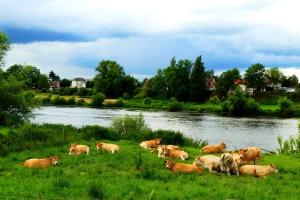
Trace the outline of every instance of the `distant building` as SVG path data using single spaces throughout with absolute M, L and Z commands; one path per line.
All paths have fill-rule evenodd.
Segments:
M 56 89 L 59 89 L 60 87 L 60 82 L 58 81 L 51 81 L 50 84 L 50 90 L 52 91 Z
M 86 83 L 87 81 L 83 78 L 76 78 L 72 80 L 71 87 L 74 88 L 86 88 Z
M 206 84 L 209 91 L 213 91 L 216 90 L 216 81 L 214 77 L 210 77 L 206 79 Z
M 251 88 L 247 87 L 246 82 L 245 80 L 241 79 L 236 79 L 235 81 L 234 79 L 234 84 L 238 87 L 240 88 L 243 93 L 248 93 L 246 94 L 253 95 L 254 93 L 254 88 Z M 232 92 L 231 90 L 230 92 Z

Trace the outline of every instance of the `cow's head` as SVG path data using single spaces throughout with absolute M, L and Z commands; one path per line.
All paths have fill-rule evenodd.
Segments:
M 57 165 L 59 160 L 61 159 L 57 156 L 52 156 L 50 157 L 51 161 L 52 166 L 53 165 Z
M 227 147 L 225 143 L 223 142 L 220 144 L 223 149 L 226 149 Z
M 69 154 L 71 155 L 75 150 L 75 149 L 77 145 L 76 143 L 71 143 L 73 144 L 70 144 Z
M 104 143 L 96 143 L 96 149 L 98 150 L 102 148 L 103 144 Z
M 196 157 L 193 163 L 193 165 L 198 166 L 201 164 L 201 156 L 197 156 L 199 157 Z
M 270 164 L 271 172 L 276 173 L 278 173 L 278 169 L 277 168 L 274 164 Z
M 166 168 L 171 169 L 173 167 L 174 163 L 173 161 L 169 160 L 165 160 L 164 164 L 165 163 Z
M 239 153 L 241 159 L 245 158 L 244 157 L 244 154 L 249 150 L 247 149 L 239 149 L 238 153 Z
M 157 145 L 159 145 L 161 141 L 161 138 L 157 138 L 155 139 L 154 140 Z

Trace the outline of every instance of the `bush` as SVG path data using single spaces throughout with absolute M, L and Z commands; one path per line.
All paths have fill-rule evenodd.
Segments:
M 95 126 L 85 126 L 83 127 L 78 131 L 82 133 L 82 138 L 86 140 L 94 139 L 97 140 L 101 139 L 116 140 L 118 139 L 118 137 L 115 131 L 109 128 L 97 126 L 93 125 Z
M 105 99 L 106 98 L 104 94 L 100 92 L 92 96 L 92 105 L 95 106 L 102 106 Z
M 145 105 L 149 105 L 153 102 L 152 101 L 150 97 L 146 97 L 145 99 L 144 97 L 144 103 Z
M 122 97 L 123 98 L 127 100 L 131 98 L 130 94 L 129 94 L 126 92 L 125 92 Z
M 63 97 L 57 96 L 52 100 L 52 104 L 57 105 L 67 105 L 67 100 Z
M 48 96 L 42 99 L 42 103 L 43 105 L 47 105 L 51 104 L 52 95 L 50 94 L 48 95 L 46 95 Z
M 146 132 L 150 132 L 150 130 L 146 124 L 144 118 L 142 114 L 141 113 L 137 116 L 131 117 L 128 115 L 126 115 L 122 118 L 117 118 L 113 120 L 112 126 L 122 137 L 123 138 L 130 139 L 128 138 L 136 139 L 140 137 Z
M 246 116 L 257 115 L 259 112 L 259 104 L 249 97 L 246 97 L 242 91 L 238 88 L 229 96 L 227 101 L 223 102 L 221 106 L 222 112 L 229 112 L 231 115 L 236 116 Z
M 220 98 L 219 100 L 218 96 L 212 96 L 211 98 L 210 96 L 209 103 L 213 104 L 217 104 L 221 103 Z
M 76 101 L 76 105 L 82 106 L 85 105 L 85 100 L 81 98 L 82 99 L 80 99 Z
M 79 90 L 78 88 L 77 95 L 81 97 L 91 96 L 92 92 L 92 90 L 87 88 L 80 88 Z
M 72 97 L 68 99 L 67 102 L 68 105 L 75 105 L 75 99 L 76 98 Z
M 182 110 L 182 104 L 175 99 L 177 98 L 172 97 L 169 101 L 169 102 L 167 106 L 167 110 L 173 112 Z
M 285 117 L 289 117 L 294 115 L 295 111 L 293 104 L 294 104 L 291 100 L 286 97 L 280 97 L 278 100 L 279 112 L 280 116 Z

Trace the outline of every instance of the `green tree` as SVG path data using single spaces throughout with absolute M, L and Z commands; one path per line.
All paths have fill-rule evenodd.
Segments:
M 36 88 L 42 91 L 46 91 L 50 88 L 50 84 L 47 76 L 42 74 L 40 75 L 39 76 L 38 80 L 36 84 Z
M 257 94 L 257 92 L 261 92 L 264 87 L 265 89 L 266 83 L 266 78 L 265 67 L 261 64 L 257 63 L 252 65 L 246 70 L 245 77 L 244 77 L 247 83 L 247 84 L 250 88 L 254 88 L 254 90 Z
M 37 83 L 41 74 L 40 71 L 40 70 L 33 66 L 27 65 L 26 67 L 25 65 L 21 73 L 22 75 L 25 79 L 25 84 L 27 88 L 37 88 Z
M 3 62 L 3 59 L 6 53 L 10 48 L 10 41 L 8 37 L 2 32 L 0 32 L 0 66 Z
M 285 87 L 295 87 L 297 86 L 299 81 L 296 75 L 291 75 L 293 76 L 283 76 L 282 81 L 282 86 Z
M 191 74 L 190 81 L 190 100 L 195 101 L 203 101 L 206 99 L 208 92 L 207 94 L 206 76 L 204 64 L 202 61 L 202 60 L 201 56 L 200 56 L 196 58 L 193 69 Z
M 125 74 L 123 68 L 117 62 L 108 60 L 102 60 L 96 68 L 96 70 L 98 73 L 94 79 L 94 86 L 95 92 L 103 92 L 107 97 L 114 98 L 119 97 L 123 95 L 123 91 L 121 86 L 122 82 L 123 77 L 124 78 Z
M 218 79 L 217 82 L 218 83 L 216 87 L 216 91 L 219 97 L 226 97 L 228 93 L 229 90 L 234 90 L 236 86 L 234 82 L 235 82 L 235 80 L 241 79 L 241 76 L 239 70 L 236 68 L 234 68 L 232 69 L 222 73 Z
M 52 81 L 59 81 L 60 79 L 61 78 L 57 75 L 51 70 L 49 74 L 49 79 Z
M 64 88 L 72 86 L 71 85 L 71 81 L 69 79 L 65 79 L 65 78 L 61 80 L 60 83 L 60 87 Z
M 266 77 L 268 84 L 272 84 L 270 85 L 275 86 L 278 84 L 282 82 L 283 76 L 282 72 L 276 67 L 273 67 L 273 68 L 266 70 Z

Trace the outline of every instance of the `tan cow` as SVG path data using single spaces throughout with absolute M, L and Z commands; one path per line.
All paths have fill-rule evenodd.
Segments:
M 164 157 L 163 153 L 164 155 L 164 149 L 175 150 L 180 150 L 180 147 L 179 146 L 171 145 L 158 145 L 157 149 L 156 149 L 158 152 L 158 157 Z
M 37 158 L 29 159 L 23 162 L 23 166 L 25 167 L 34 168 L 43 168 L 48 167 L 52 165 L 57 165 L 58 163 L 59 157 L 55 156 L 52 156 L 48 158 L 43 158 L 39 159 Z
M 166 168 L 170 169 L 173 172 L 180 172 L 191 173 L 195 172 L 201 174 L 205 173 L 204 172 L 204 169 L 200 167 L 194 165 L 181 163 L 174 163 L 174 162 L 169 160 L 165 160 L 165 164 Z
M 90 150 L 88 146 L 87 145 L 71 144 L 70 147 L 69 151 L 69 155 L 73 155 L 86 154 L 88 155 Z
M 257 160 L 258 162 L 261 158 L 261 150 L 257 147 L 249 147 L 246 149 L 240 149 L 239 151 L 240 157 L 242 162 L 246 164 L 250 164 L 250 163 L 252 160 L 255 165 Z
M 230 176 L 230 172 L 231 170 L 234 171 L 239 177 L 239 170 L 238 165 L 234 159 L 232 154 L 228 153 L 225 153 L 220 156 L 220 162 L 221 172 L 226 171 L 229 176 Z
M 223 153 L 224 151 L 225 148 L 226 150 L 226 144 L 224 143 L 220 143 L 222 144 L 208 145 L 203 147 L 202 150 L 203 153 L 213 153 L 211 154 L 218 153 Z
M 139 144 L 142 148 L 149 149 L 154 149 L 152 148 L 156 149 L 158 146 L 159 144 L 160 146 L 161 138 L 156 138 L 156 139 L 145 141 L 144 141 Z
M 193 165 L 200 166 L 201 166 L 209 170 L 209 172 L 219 172 L 221 171 L 220 162 L 220 157 L 212 155 L 203 155 L 205 156 L 200 156 L 196 158 L 193 164 Z
M 103 143 L 96 143 L 96 147 L 98 151 L 99 150 L 101 149 L 112 153 L 113 155 L 116 151 L 117 153 L 120 149 L 120 148 L 119 146 L 115 144 Z
M 161 154 L 157 155 L 160 157 L 165 157 L 163 158 L 167 157 L 174 158 L 179 158 L 183 160 L 187 160 L 189 158 L 188 153 L 182 150 L 172 150 L 165 148 L 163 148 Z
M 263 165 L 265 166 L 259 165 L 244 165 L 240 167 L 239 166 L 239 170 L 240 174 L 245 175 L 249 175 L 257 177 L 262 177 L 266 178 L 266 176 L 273 173 L 277 173 L 278 171 L 275 165 L 271 164 L 272 165 Z

